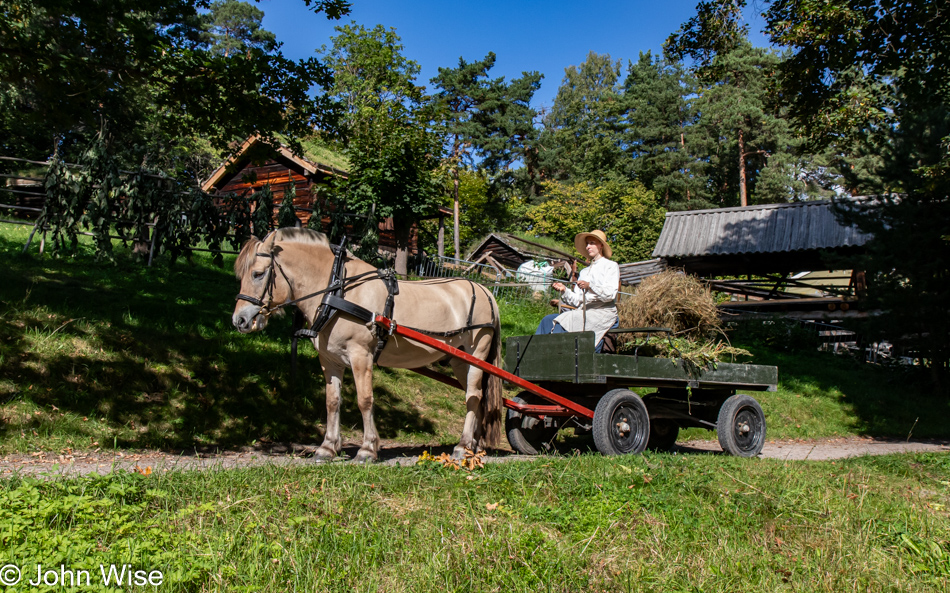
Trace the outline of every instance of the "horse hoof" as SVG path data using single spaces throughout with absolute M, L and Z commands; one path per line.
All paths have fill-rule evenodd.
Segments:
M 353 459 L 353 463 L 362 465 L 375 463 L 377 460 L 376 456 L 369 452 L 365 451 L 359 451 Z
M 331 451 L 321 448 L 314 453 L 312 459 L 317 463 L 324 463 L 332 461 L 337 458 L 337 454 Z

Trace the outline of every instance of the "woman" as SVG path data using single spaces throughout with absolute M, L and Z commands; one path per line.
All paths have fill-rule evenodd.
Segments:
M 570 290 L 560 282 L 553 282 L 552 288 L 562 293 L 561 303 L 577 308 L 560 314 L 552 314 L 543 318 L 535 334 L 589 331 L 595 331 L 596 352 L 600 352 L 604 336 L 617 322 L 616 296 L 619 289 L 619 265 L 609 259 L 613 251 L 607 242 L 605 233 L 599 229 L 586 233 L 579 233 L 575 238 L 575 247 L 580 252 L 588 254 L 593 263 L 580 272 L 576 285 Z

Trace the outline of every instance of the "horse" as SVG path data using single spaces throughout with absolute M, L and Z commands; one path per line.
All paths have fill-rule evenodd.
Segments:
M 394 275 L 376 268 L 338 247 L 338 258 L 326 235 L 309 229 L 282 228 L 270 233 L 263 241 L 253 237 L 243 246 L 233 268 L 240 285 L 240 292 L 231 322 L 242 334 L 265 329 L 270 314 L 282 311 L 285 306 L 295 305 L 310 325 L 326 384 L 327 425 L 323 441 L 313 456 L 320 461 L 336 458 L 341 451 L 340 418 L 341 387 L 346 366 L 352 370 L 363 427 L 363 440 L 354 462 L 372 462 L 378 459 L 379 439 L 374 420 L 372 375 L 374 360 L 383 367 L 416 368 L 448 359 L 459 382 L 465 389 L 466 413 L 461 438 L 452 455 L 462 459 L 468 450 L 474 452 L 497 446 L 503 428 L 503 399 L 501 379 L 434 348 L 388 332 L 371 321 L 361 319 L 340 309 L 327 320 L 327 307 L 317 297 L 339 287 L 338 296 L 368 312 L 385 313 L 398 324 L 415 329 L 498 367 L 501 363 L 500 317 L 496 300 L 486 288 L 463 278 L 396 282 Z

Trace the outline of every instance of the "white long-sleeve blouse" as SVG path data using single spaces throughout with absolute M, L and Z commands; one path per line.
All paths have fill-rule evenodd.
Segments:
M 577 280 L 590 282 L 588 290 L 582 290 L 577 285 L 561 294 L 561 302 L 578 308 L 558 315 L 554 320 L 568 332 L 595 331 L 595 344 L 599 342 L 616 321 L 617 317 L 616 298 L 619 288 L 620 274 L 618 264 L 602 256 L 580 272 Z

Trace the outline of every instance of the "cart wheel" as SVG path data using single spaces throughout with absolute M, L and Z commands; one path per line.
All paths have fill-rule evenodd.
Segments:
M 654 451 L 670 451 L 676 443 L 680 427 L 675 421 L 665 418 L 659 418 L 650 421 L 650 431 L 647 448 Z
M 600 399 L 595 409 L 593 423 L 593 436 L 596 448 L 604 455 L 635 454 L 641 453 L 646 447 L 650 434 L 650 423 L 647 409 L 641 398 L 628 389 L 617 389 L 609 392 Z
M 544 420 L 509 409 L 506 421 L 506 430 L 509 443 L 514 450 L 525 455 L 536 455 L 543 451 L 548 451 L 552 449 L 551 442 L 559 430 L 556 418 L 552 426 L 546 426 Z M 536 402 L 539 398 L 527 392 L 523 392 L 511 400 L 523 404 Z
M 719 442 L 725 452 L 733 456 L 746 457 L 752 457 L 757 455 L 763 450 L 766 433 L 766 423 L 764 414 L 758 402 L 752 397 L 742 394 L 736 394 L 725 400 L 720 409 L 717 422 L 717 434 Z

